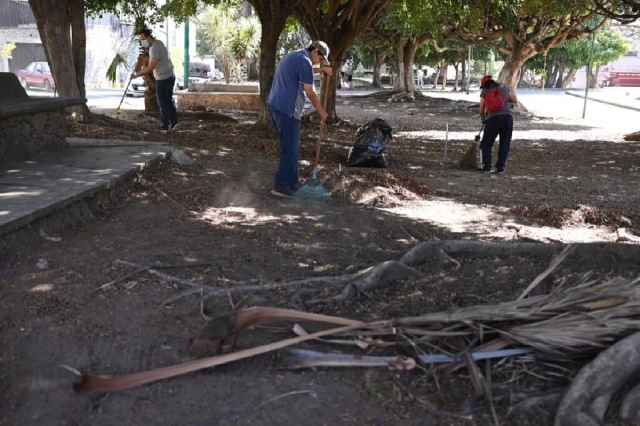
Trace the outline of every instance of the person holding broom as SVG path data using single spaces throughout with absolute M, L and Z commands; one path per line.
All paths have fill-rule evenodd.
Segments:
M 305 102 L 305 93 L 309 99 L 319 115 L 321 121 L 326 121 L 328 115 L 324 110 L 314 90 L 314 73 L 323 72 L 328 75 L 332 75 L 332 70 L 328 61 L 329 49 L 326 43 L 318 40 L 311 43 L 307 48 L 294 51 L 289 53 L 282 58 L 276 69 L 272 87 L 267 102 L 271 120 L 280 142 L 280 157 L 278 170 L 275 176 L 274 188 L 270 191 L 272 195 L 285 198 L 291 198 L 298 189 L 298 165 L 300 142 L 301 119 Z M 321 64 L 320 68 L 312 68 L 316 64 Z
M 156 95 L 160 110 L 160 116 L 162 123 L 161 129 L 167 131 L 174 130 L 178 123 L 178 116 L 176 107 L 173 101 L 173 91 L 175 84 L 175 78 L 173 65 L 170 59 L 168 51 L 163 43 L 152 36 L 151 30 L 147 29 L 141 29 L 138 35 L 141 44 L 146 50 L 148 47 L 149 59 L 148 65 L 143 69 L 132 73 L 131 78 L 132 79 L 153 73 L 156 83 Z
M 493 145 L 497 136 L 500 136 L 498 155 L 498 159 L 496 165 L 495 173 L 502 175 L 505 171 L 509 154 L 513 128 L 513 117 L 510 110 L 510 103 L 517 104 L 517 98 L 507 87 L 494 81 L 491 75 L 485 75 L 481 81 L 481 85 L 480 104 L 479 111 L 484 128 L 484 133 L 480 145 L 482 167 L 480 171 L 487 173 L 493 173 L 491 157 Z

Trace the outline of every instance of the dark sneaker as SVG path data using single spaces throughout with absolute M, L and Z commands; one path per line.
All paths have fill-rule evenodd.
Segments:
M 284 189 L 276 187 L 274 187 L 271 191 L 270 193 L 275 196 L 289 199 L 293 197 L 294 191 Z
M 478 172 L 485 173 L 492 173 L 492 169 L 490 168 L 486 168 L 482 167 L 484 168 L 477 168 Z
M 158 130 L 163 131 L 168 131 L 169 129 L 169 128 L 163 125 L 159 127 Z
M 171 125 L 169 128 L 170 131 L 172 131 L 176 129 L 176 128 L 179 124 L 180 123 L 176 122 L 172 124 Z
M 502 175 L 505 173 L 505 169 L 497 169 L 495 172 L 495 174 Z

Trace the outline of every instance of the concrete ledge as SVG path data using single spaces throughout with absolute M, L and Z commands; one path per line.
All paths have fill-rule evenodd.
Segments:
M 21 115 L 47 111 L 59 109 L 63 110 L 64 108 L 77 105 L 82 105 L 88 101 L 84 98 L 29 98 L 27 99 L 0 99 L 0 119 L 4 119 Z
M 206 82 L 204 83 L 190 83 L 189 88 L 189 92 L 214 93 L 260 93 L 260 88 L 258 84 L 230 84 L 214 82 Z
M 68 133 L 68 124 L 63 108 L 30 113 L 24 113 L 8 118 L 0 118 L 0 166 L 26 161 L 36 156 L 57 151 L 66 146 L 66 137 Z
M 596 98 L 597 97 L 588 97 L 588 100 L 597 102 L 622 108 L 636 111 L 640 111 L 640 107 L 636 107 L 619 103 L 604 100 Z M 585 99 L 585 96 L 578 93 L 573 93 L 567 90 L 566 94 L 572 96 L 577 97 L 581 99 Z
M 247 111 L 260 112 L 260 93 L 225 93 L 185 92 L 176 92 L 175 95 L 178 101 L 178 107 L 179 111 L 185 111 L 202 108 L 203 107 L 207 108 L 225 110 Z
M 83 199 L 94 196 L 102 191 L 112 188 L 124 179 L 161 160 L 173 149 L 169 146 L 151 142 L 116 141 L 112 140 L 70 139 L 68 147 L 58 152 L 41 156 L 32 161 L 0 169 L 0 235 L 4 235 L 26 226 L 33 222 Z

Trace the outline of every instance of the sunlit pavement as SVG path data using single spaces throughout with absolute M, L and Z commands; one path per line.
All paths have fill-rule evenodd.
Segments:
M 640 112 L 591 101 L 587 101 L 586 118 L 582 119 L 584 100 L 580 98 L 567 95 L 567 89 L 547 89 L 543 92 L 539 89 L 520 89 L 517 94 L 520 101 L 533 113 L 538 116 L 552 118 L 556 122 L 581 126 L 599 131 L 594 137 L 599 139 L 608 134 L 613 137 L 640 130 Z M 116 109 L 121 100 L 125 89 L 88 89 L 87 94 L 88 104 L 90 108 L 109 109 Z M 640 88 L 606 88 L 590 93 L 594 96 L 614 102 L 640 107 Z M 428 96 L 471 101 L 476 102 L 479 97 L 479 89 L 472 89 L 469 95 L 464 92 L 457 92 L 428 89 L 422 91 Z M 142 96 L 136 97 L 125 97 L 122 104 L 122 109 L 141 110 L 145 107 Z M 357 90 L 338 90 L 338 97 L 346 98 L 374 93 L 375 90 Z M 52 97 L 53 93 L 38 89 L 30 89 L 27 93 L 31 96 L 39 96 Z M 573 93 L 583 93 L 574 89 Z

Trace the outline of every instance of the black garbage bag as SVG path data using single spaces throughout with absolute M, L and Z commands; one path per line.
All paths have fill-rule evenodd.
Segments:
M 359 128 L 356 133 L 356 141 L 349 151 L 347 159 L 347 166 L 352 167 L 363 167 L 386 168 L 386 159 L 384 153 L 385 148 L 392 138 L 392 129 L 386 121 L 376 118 Z

